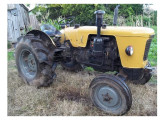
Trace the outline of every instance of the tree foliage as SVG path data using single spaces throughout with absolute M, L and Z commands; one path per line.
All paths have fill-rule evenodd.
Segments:
M 113 18 L 114 10 L 117 4 L 43 4 L 37 4 L 35 8 L 31 11 L 35 14 L 36 14 L 39 21 L 46 21 L 50 19 L 54 20 L 60 18 L 58 17 L 66 18 L 72 16 L 74 16 L 74 20 L 73 24 L 77 23 L 83 25 L 94 25 L 95 23 L 95 17 L 94 13 L 95 11 L 100 9 L 105 11 L 107 13 L 103 16 L 105 16 L 105 23 L 111 25 L 113 21 Z M 135 16 L 142 15 L 143 13 L 143 4 L 121 4 L 119 8 L 119 17 L 123 18 L 127 22 L 128 20 L 128 26 L 130 21 L 131 23 L 132 18 L 130 17 Z M 154 13 L 150 20 L 149 21 L 151 20 L 154 25 L 156 24 L 156 20 L 157 14 L 155 11 Z M 145 24 L 146 21 L 148 21 L 148 17 L 146 17 L 147 15 L 143 18 Z

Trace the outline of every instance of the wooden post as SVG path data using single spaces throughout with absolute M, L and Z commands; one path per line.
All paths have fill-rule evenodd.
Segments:
M 152 27 L 154 24 L 154 10 L 153 13 L 153 18 Z
M 149 16 L 148 27 L 150 27 L 150 14 Z
M 132 16 L 132 26 L 134 26 L 133 15 Z
M 141 25 L 143 28 L 143 16 L 141 14 Z

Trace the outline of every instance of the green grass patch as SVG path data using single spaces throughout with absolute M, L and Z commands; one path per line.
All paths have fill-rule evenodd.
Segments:
M 8 61 L 13 60 L 14 60 L 14 52 L 8 52 Z
M 93 71 L 91 72 L 95 71 L 92 67 L 86 67 L 85 70 L 88 71 Z
M 150 50 L 149 49 L 148 59 L 151 65 L 152 66 L 156 66 L 157 64 L 157 26 L 152 26 L 152 30 L 153 28 L 155 32 L 155 35 L 151 43 Z

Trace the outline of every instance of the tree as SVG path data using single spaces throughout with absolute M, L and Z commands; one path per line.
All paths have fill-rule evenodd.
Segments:
M 46 21 L 49 19 L 50 19 L 54 20 L 59 18 L 60 17 L 66 19 L 67 17 L 74 16 L 74 20 L 73 24 L 78 23 L 76 24 L 85 25 L 95 25 L 95 16 L 94 12 L 97 10 L 103 10 L 107 13 L 103 16 L 105 16 L 105 23 L 109 25 L 112 25 L 113 19 L 114 10 L 117 4 L 43 4 L 39 4 L 31 11 L 35 14 L 36 14 L 39 21 Z M 143 4 L 120 4 L 119 11 L 119 18 L 126 19 L 123 21 L 128 22 L 130 23 L 126 25 L 131 25 L 134 24 L 130 22 L 135 18 L 131 16 L 135 16 L 142 15 L 143 13 Z M 154 11 L 154 14 L 152 14 L 151 20 L 155 22 L 152 23 L 156 24 L 156 18 L 155 18 L 157 14 Z M 143 21 L 147 21 L 149 19 L 144 18 L 145 20 Z

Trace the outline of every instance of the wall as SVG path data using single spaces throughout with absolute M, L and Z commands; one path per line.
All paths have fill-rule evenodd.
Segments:
M 26 30 L 27 30 L 30 23 L 29 15 L 28 13 L 28 9 L 22 4 L 8 4 L 8 8 L 7 12 L 8 16 L 7 21 L 8 19 L 8 32 L 7 36 L 8 40 L 9 41 L 13 43 L 15 43 L 16 42 L 18 37 L 21 36 L 21 32 L 22 33 Z

